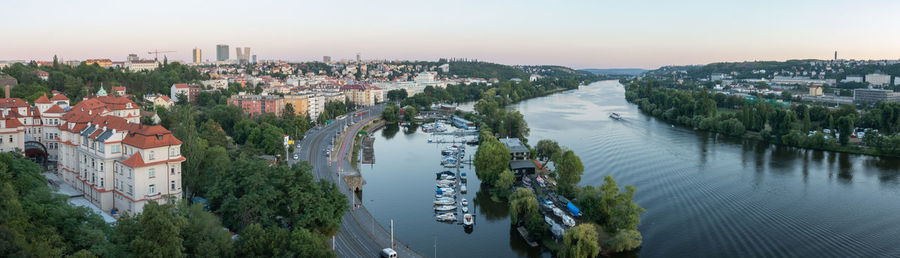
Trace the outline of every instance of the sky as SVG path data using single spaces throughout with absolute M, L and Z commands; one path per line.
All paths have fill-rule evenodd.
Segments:
M 230 58 L 236 58 L 234 47 L 249 47 L 259 60 L 320 61 L 326 54 L 335 60 L 354 58 L 360 52 L 363 59 L 414 60 L 436 60 L 443 57 L 467 58 L 506 64 L 550 64 L 581 68 L 655 68 L 666 65 L 706 64 L 711 62 L 801 59 L 831 59 L 835 50 L 843 59 L 900 59 L 900 21 L 897 17 L 900 1 L 733 1 L 656 1 L 650 0 L 528 1 L 420 1 L 269 1 L 265 0 L 169 1 L 84 1 L 0 0 L 0 60 L 51 60 L 54 54 L 63 60 L 81 60 L 92 58 L 123 60 L 131 52 L 145 58 L 153 58 L 146 52 L 156 49 L 177 52 L 165 54 L 171 60 L 190 61 L 193 47 L 202 49 L 204 60 L 215 60 L 215 44 L 231 45 Z

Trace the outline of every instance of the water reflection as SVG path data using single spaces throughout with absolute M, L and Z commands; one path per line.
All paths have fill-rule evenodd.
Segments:
M 393 138 L 400 130 L 400 126 L 396 124 L 391 123 L 386 125 L 385 126 L 385 127 L 381 129 L 381 134 L 384 138 L 389 140 Z

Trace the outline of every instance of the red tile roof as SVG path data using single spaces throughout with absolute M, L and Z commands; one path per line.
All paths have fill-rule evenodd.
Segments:
M 52 103 L 47 97 L 45 93 L 44 95 L 43 95 L 34 101 L 35 104 L 48 104 Z
M 44 114 L 57 113 L 65 113 L 65 111 L 57 105 L 53 105 L 43 113 L 46 113 Z
M 127 136 L 123 141 L 123 143 L 143 149 L 182 144 L 181 141 L 174 137 L 174 135 L 163 127 L 157 125 L 153 126 L 149 126 L 138 124 L 131 124 L 131 127 Z
M 19 127 L 24 126 L 18 119 L 14 118 L 9 118 L 11 119 L 6 119 L 6 128 L 8 128 Z
M 23 100 L 19 98 L 0 98 L 0 108 L 12 108 L 25 107 L 29 107 L 29 104 Z
M 120 162 L 125 165 L 133 168 L 140 167 L 144 166 L 145 164 L 141 156 L 141 152 L 134 152 L 130 157 L 123 161 Z
M 65 95 L 61 94 L 57 94 L 50 98 L 51 101 L 55 101 L 70 100 Z

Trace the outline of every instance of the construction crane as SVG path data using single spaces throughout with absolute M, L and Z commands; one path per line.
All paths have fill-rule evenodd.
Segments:
M 155 50 L 148 52 L 148 54 L 154 54 L 155 56 L 155 61 L 158 61 L 158 54 L 163 53 L 173 53 L 177 51 L 161 51 L 157 49 L 153 49 Z

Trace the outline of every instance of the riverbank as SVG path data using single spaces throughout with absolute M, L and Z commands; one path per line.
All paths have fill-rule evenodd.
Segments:
M 900 157 L 900 153 L 892 142 L 900 141 L 900 137 L 891 133 L 883 134 L 864 126 L 876 119 L 869 112 L 861 114 L 852 106 L 843 106 L 832 110 L 817 106 L 796 105 L 789 108 L 774 105 L 764 101 L 754 101 L 735 96 L 727 96 L 721 93 L 710 93 L 704 90 L 693 90 L 671 89 L 649 82 L 631 82 L 626 88 L 626 101 L 638 106 L 644 114 L 674 125 L 684 126 L 692 130 L 723 134 L 732 137 L 762 141 L 767 143 L 797 148 L 886 157 Z M 723 109 L 729 112 L 718 112 Z M 845 132 L 842 136 L 839 131 Z

